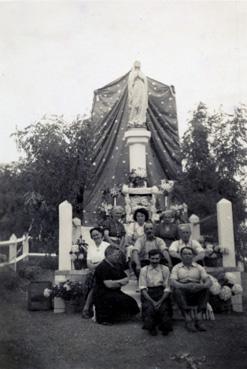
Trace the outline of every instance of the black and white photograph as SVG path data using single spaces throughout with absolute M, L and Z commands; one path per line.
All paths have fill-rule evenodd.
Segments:
M 246 369 L 247 363 L 247 0 L 205 0 L 0 0 L 0 369 Z

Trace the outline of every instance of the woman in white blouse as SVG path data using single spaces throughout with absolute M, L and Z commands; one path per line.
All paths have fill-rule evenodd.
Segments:
M 93 303 L 92 299 L 93 295 L 94 277 L 94 272 L 97 266 L 104 260 L 105 256 L 105 252 L 106 248 L 110 245 L 108 242 L 103 241 L 103 231 L 100 227 L 95 227 L 90 230 L 90 234 L 94 244 L 93 243 L 89 245 L 87 255 L 87 265 L 91 272 L 88 281 L 87 280 L 89 291 L 86 302 L 83 309 L 82 316 L 83 318 L 88 319 L 93 316 L 92 307 Z

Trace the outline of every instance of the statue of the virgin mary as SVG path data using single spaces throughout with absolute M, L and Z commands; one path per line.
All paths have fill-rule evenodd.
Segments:
M 147 82 L 147 78 L 140 69 L 141 65 L 140 62 L 136 61 L 129 75 L 128 84 L 128 95 L 129 115 L 128 124 L 129 128 L 140 127 L 145 127 L 146 117 L 146 113 L 148 105 L 148 95 Z

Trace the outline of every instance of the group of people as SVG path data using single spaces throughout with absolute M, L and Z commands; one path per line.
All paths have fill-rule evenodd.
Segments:
M 92 306 L 95 306 L 96 321 L 101 324 L 112 324 L 120 320 L 128 318 L 139 313 L 139 308 L 135 299 L 121 291 L 121 287 L 128 283 L 130 270 L 134 272 L 138 280 L 141 300 L 141 311 L 143 322 L 143 329 L 147 329 L 152 336 L 157 334 L 158 327 L 164 336 L 172 332 L 172 306 L 175 301 L 184 316 L 186 329 L 191 332 L 202 331 L 206 330 L 200 319 L 201 313 L 206 311 L 211 280 L 203 266 L 199 264 L 205 256 L 204 250 L 198 241 L 191 240 L 191 233 L 189 224 L 179 225 L 176 229 L 167 227 L 167 231 L 158 227 L 160 238 L 157 235 L 157 226 L 149 220 L 148 211 L 142 207 L 136 210 L 133 217 L 134 221 L 127 230 L 121 222 L 122 211 L 121 207 L 115 207 L 112 216 L 102 226 L 90 229 L 90 234 L 94 244 L 89 245 L 87 260 L 88 267 L 91 271 L 89 279 L 89 291 L 86 303 L 83 310 L 83 318 L 90 318 L 92 314 Z

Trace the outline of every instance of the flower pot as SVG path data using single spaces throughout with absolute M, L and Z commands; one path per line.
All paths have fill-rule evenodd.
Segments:
M 69 301 L 65 301 L 65 310 L 66 314 L 74 314 L 75 312 L 75 301 L 73 300 L 67 300 Z
M 75 270 L 81 270 L 83 266 L 83 260 L 79 259 L 75 259 L 73 262 Z
M 65 303 L 63 299 L 59 297 L 54 297 L 54 313 L 64 313 L 65 311 Z
M 80 296 L 76 298 L 74 307 L 75 309 L 75 313 L 82 313 L 82 311 L 84 307 L 86 300 L 85 296 Z
M 51 297 L 46 297 L 44 294 L 44 290 L 47 289 L 51 289 L 51 282 L 47 281 L 39 281 L 35 282 L 31 282 L 28 287 L 28 309 L 32 311 L 38 310 L 37 311 L 47 310 L 51 310 L 52 308 L 52 301 Z
M 74 299 L 65 301 L 65 311 L 67 314 L 82 313 L 83 308 L 85 303 L 85 297 L 83 296 L 79 296 Z

